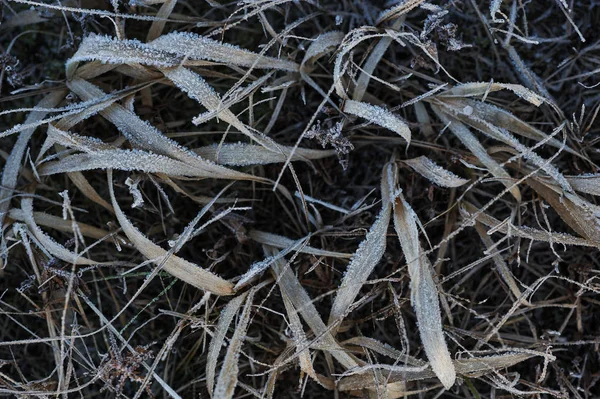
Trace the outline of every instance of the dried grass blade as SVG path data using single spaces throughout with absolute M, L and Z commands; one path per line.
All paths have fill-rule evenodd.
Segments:
M 120 208 L 115 198 L 112 177 L 112 170 L 109 169 L 108 174 L 110 196 L 116 216 L 123 231 L 130 241 L 145 257 L 164 269 L 168 273 L 193 286 L 219 295 L 233 295 L 233 284 L 206 270 L 173 254 L 169 253 L 154 243 L 142 234 L 127 218 Z
M 501 233 L 510 236 L 514 236 L 533 240 L 566 245 L 573 245 L 600 248 L 600 241 L 597 242 L 564 233 L 546 231 L 524 226 L 515 226 L 506 221 L 502 222 L 483 212 L 469 202 L 463 201 L 460 208 L 460 211 L 464 218 L 473 219 L 480 222 L 486 226 L 490 227 L 490 231 L 486 234 L 491 234 L 495 232 Z
M 386 248 L 386 237 L 392 211 L 391 195 L 391 191 L 393 187 L 390 183 L 392 170 L 389 164 L 384 169 L 381 182 L 382 200 L 382 207 L 375 221 L 353 256 L 340 285 L 330 313 L 328 325 L 331 325 L 345 316 L 360 290 L 372 271 L 382 258 Z
M 421 156 L 419 157 L 402 161 L 411 167 L 411 168 L 437 185 L 444 187 L 459 187 L 469 182 L 469 180 L 461 178 L 449 171 L 441 167 L 425 156 Z
M 497 253 L 493 255 L 493 260 L 500 275 L 509 288 L 511 293 L 514 295 L 515 299 L 520 299 L 523 295 L 510 269 L 501 255 Z M 488 251 L 494 251 L 495 244 L 487 233 L 487 231 L 481 222 L 476 222 L 475 228 Z
M 305 74 L 310 73 L 315 67 L 316 60 L 333 51 L 340 45 L 344 37 L 344 33 L 340 31 L 331 31 L 319 35 L 311 44 L 308 48 L 302 61 L 300 67 L 300 73 Z
M 509 145 L 513 146 L 515 140 L 508 137 L 506 133 L 499 131 L 499 128 L 536 141 L 542 141 L 554 147 L 568 152 L 581 158 L 582 156 L 556 138 L 550 137 L 546 134 L 518 118 L 508 111 L 488 103 L 471 99 L 446 98 L 442 101 L 444 108 L 457 119 L 479 130 L 495 139 L 503 142 Z
M 316 68 L 316 60 L 333 51 L 339 47 L 344 37 L 344 33 L 339 31 L 331 31 L 320 35 L 314 40 L 308 48 L 299 69 L 302 79 L 308 83 L 312 87 L 322 96 L 325 98 L 337 109 L 337 105 L 332 102 L 329 97 L 317 83 L 313 80 L 309 74 L 311 72 Z
M 438 96 L 441 97 L 473 97 L 483 95 L 487 93 L 506 89 L 511 91 L 521 98 L 533 105 L 539 106 L 548 101 L 547 99 L 524 87 L 524 86 L 516 84 L 510 84 L 483 82 L 472 82 L 458 85 Z
M 113 150 L 96 151 L 92 153 L 81 153 L 68 156 L 58 161 L 47 162 L 38 169 L 39 174 L 44 176 L 61 173 L 99 169 L 112 169 L 128 171 L 142 171 L 146 173 L 161 173 L 169 176 L 178 177 L 215 178 L 238 180 L 254 180 L 248 178 L 246 174 L 230 170 L 228 174 L 221 173 L 215 174 L 211 171 L 202 170 L 190 166 L 185 163 L 163 156 L 139 150 L 127 150 L 115 149 Z
M 286 237 L 258 230 L 251 230 L 247 233 L 249 238 L 259 243 L 281 249 L 292 247 L 297 244 L 297 241 L 290 239 Z M 324 256 L 345 259 L 351 258 L 354 254 L 343 253 L 318 249 L 307 245 L 297 248 L 298 252 L 302 253 L 311 254 L 317 256 Z
M 410 145 L 411 135 L 410 129 L 407 124 L 398 117 L 389 111 L 381 107 L 354 100 L 346 100 L 344 106 L 344 112 L 366 119 L 373 123 L 390 130 L 398 134 L 406 140 Z
M 25 197 L 21 201 L 21 209 L 23 218 L 29 229 L 42 247 L 43 250 L 47 251 L 50 255 L 70 264 L 85 265 L 112 264 L 115 262 L 98 262 L 82 256 L 67 249 L 45 233 L 41 229 L 34 220 L 33 199 Z
M 393 40 L 391 36 L 384 36 L 379 39 L 379 41 L 361 68 L 362 70 L 352 94 L 352 100 L 357 101 L 361 101 L 365 94 L 371 78 L 377 66 Z M 404 22 L 404 18 L 396 18 L 396 19 L 389 29 L 398 30 Z
M 600 207 L 594 205 L 571 193 L 564 193 L 559 188 L 559 192 L 539 179 L 533 177 L 526 180 L 526 183 L 545 199 L 566 223 L 575 231 L 582 236 L 594 242 L 600 242 Z
M 394 225 L 407 263 L 410 277 L 411 301 L 415 311 L 419 327 L 419 331 L 425 352 L 433 370 L 447 390 L 454 385 L 456 374 L 452 359 L 444 338 L 439 302 L 438 291 L 432 276 L 432 268 L 419 243 L 417 224 L 417 216 L 401 194 L 394 202 Z
M 159 130 L 141 119 L 136 115 L 118 104 L 113 104 L 100 113 L 115 125 L 134 146 L 179 160 L 193 167 L 204 170 L 208 173 L 214 173 L 213 177 L 239 179 L 243 175 L 245 180 L 265 181 L 264 179 L 232 170 L 205 160 L 162 134 Z M 79 96 L 87 100 L 103 96 L 104 92 L 89 82 L 78 79 L 69 82 L 69 87 Z
M 213 393 L 214 389 L 217 363 L 219 353 L 224 344 L 226 334 L 233 319 L 237 314 L 239 309 L 248 295 L 248 292 L 244 292 L 229 301 L 225 308 L 221 311 L 216 329 L 212 339 L 209 345 L 206 368 L 206 382 L 209 394 L 213 397 Z
M 92 152 L 93 148 L 108 149 L 113 147 L 97 139 L 71 134 L 49 124 L 48 126 L 47 137 L 38 155 L 38 162 L 51 146 L 58 145 L 59 158 L 65 157 L 60 152 L 64 147 L 71 148 L 76 148 L 86 152 Z M 105 199 L 101 197 L 84 176 L 79 172 L 67 172 L 68 177 L 85 196 L 93 202 L 103 207 L 114 214 L 112 207 Z M 78 121 L 77 115 L 73 115 L 74 118 L 67 117 L 58 122 L 58 125 L 65 127 L 70 126 Z
M 600 196 L 600 174 L 588 174 L 590 175 L 569 176 L 565 176 L 567 180 L 573 188 L 577 191 L 597 196 Z
M 295 347 L 295 351 L 299 358 L 300 369 L 318 383 L 322 384 L 314 369 L 310 355 L 309 345 L 298 313 L 293 304 L 286 295 L 282 295 L 283 301 L 289 320 L 290 329 L 291 329 Z
M 35 130 L 35 126 L 21 132 L 8 157 L 2 171 L 2 176 L 0 188 L 0 230 L 4 224 L 4 219 L 10 206 L 10 199 L 16 186 L 21 168 L 22 159 L 30 139 Z M 49 94 L 40 101 L 37 105 L 38 108 L 52 108 L 58 105 L 66 94 L 66 90 L 57 90 Z M 47 112 L 43 111 L 33 111 L 26 119 L 25 124 L 33 124 L 40 121 L 46 116 Z M 1 238 L 2 242 L 1 246 L 4 253 L 6 246 L 3 234 Z M 0 258 L 0 266 L 4 260 Z
M 73 224 L 68 220 L 43 212 L 39 212 L 35 211 L 33 214 L 33 219 L 37 225 L 47 227 L 64 232 L 73 233 Z M 84 223 L 78 222 L 78 230 L 85 236 L 96 239 L 102 239 L 110 235 L 110 232 Z M 27 220 L 23 209 L 13 208 L 8 213 L 8 217 L 18 221 L 24 222 Z M 124 241 L 122 237 L 116 238 L 123 243 Z
M 157 38 L 161 35 L 166 24 L 166 20 L 168 19 L 177 3 L 177 0 L 165 0 L 162 4 L 157 14 L 156 13 L 157 20 L 153 21 L 151 26 L 146 37 L 147 42 L 151 41 Z
M 337 342 L 321 318 L 311 299 L 290 268 L 281 258 L 272 263 L 272 270 L 282 293 L 288 298 L 295 308 L 302 316 L 306 323 L 323 346 L 327 347 L 329 352 L 347 369 L 358 366 L 358 362 L 348 354 Z M 278 251 L 268 246 L 264 246 L 266 256 L 276 256 Z
M 193 151 L 203 158 L 210 161 L 223 165 L 234 166 L 240 166 L 261 165 L 286 162 L 287 154 L 292 153 L 293 147 L 283 146 L 279 146 L 283 151 L 276 152 L 260 146 L 243 143 L 234 143 L 232 144 L 214 145 L 193 149 Z M 304 148 L 297 148 L 292 157 L 291 161 L 306 161 L 310 160 L 321 159 L 336 155 L 335 150 L 316 150 Z
M 250 320 L 250 312 L 252 308 L 252 302 L 257 288 L 253 288 L 249 293 L 240 317 L 236 326 L 234 334 L 231 340 L 220 372 L 218 377 L 213 396 L 220 399 L 230 399 L 233 395 L 238 381 L 239 365 L 238 367 L 239 355 L 247 330 Z
M 510 367 L 536 356 L 540 356 L 554 361 L 554 356 L 541 352 L 519 349 L 515 348 L 513 353 L 510 348 L 505 349 L 508 353 L 498 355 L 494 355 L 455 360 L 457 372 L 462 375 L 474 377 L 482 375 L 494 370 Z
M 148 43 L 148 47 L 171 52 L 176 54 L 181 57 L 185 57 L 191 60 L 208 60 L 223 63 L 227 65 L 233 65 L 263 69 L 275 69 L 293 72 L 299 71 L 299 66 L 296 62 L 265 56 L 227 43 L 223 43 L 199 35 L 188 32 L 174 32 L 161 36 L 152 42 Z
M 454 360 L 453 363 L 458 374 L 464 376 L 475 377 L 487 374 L 495 370 L 507 368 L 527 360 L 535 356 L 549 356 L 542 353 L 530 351 L 517 351 L 505 354 Z M 397 367 L 386 365 L 374 365 L 375 367 L 379 366 L 382 370 L 382 377 L 389 382 L 402 381 L 414 381 L 432 378 L 436 376 L 431 368 L 427 368 L 420 370 L 416 369 L 412 371 L 408 368 L 404 366 Z M 373 371 L 360 374 L 343 377 L 338 384 L 339 391 L 350 391 L 374 387 L 379 383 L 373 377 Z
M 249 137 L 264 146 L 271 149 L 277 149 L 273 141 L 264 136 L 259 136 L 248 129 L 230 110 L 223 106 L 223 103 L 220 97 L 212 87 L 199 75 L 182 66 L 177 68 L 162 68 L 161 72 L 191 98 L 199 102 L 211 112 L 215 112 L 215 116 L 230 124 Z M 198 117 L 191 120 L 195 124 L 201 124 Z
M 521 195 L 518 187 L 512 187 L 512 177 L 489 155 L 485 149 L 477 139 L 463 123 L 442 112 L 440 108 L 432 104 L 432 109 L 438 117 L 470 151 L 483 165 L 487 167 L 491 174 L 500 180 L 505 186 L 510 188 L 510 192 L 517 201 L 521 202 Z
M 394 6 L 388 9 L 381 12 L 377 19 L 376 24 L 379 25 L 386 21 L 393 19 L 398 18 L 406 14 L 420 5 L 425 0 L 405 0 Z
M 103 198 L 98 193 L 94 188 L 83 175 L 81 172 L 69 172 L 67 175 L 73 183 L 81 192 L 84 195 L 90 200 L 108 210 L 109 212 L 114 213 L 112 206 Z
M 389 345 L 372 338 L 362 336 L 358 336 L 342 342 L 342 346 L 357 345 L 388 357 L 394 360 L 398 361 L 399 359 L 407 363 L 408 365 L 420 367 L 428 363 L 424 361 L 413 357 L 409 355 L 404 351 L 400 351 Z
M 177 55 L 172 52 L 149 46 L 135 39 L 124 40 L 104 35 L 90 34 L 83 39 L 77 51 L 66 63 L 67 75 L 71 80 L 74 76 L 75 70 L 80 62 L 93 61 L 99 61 L 110 64 L 137 64 L 150 65 L 159 67 L 178 66 L 183 60 L 183 56 Z

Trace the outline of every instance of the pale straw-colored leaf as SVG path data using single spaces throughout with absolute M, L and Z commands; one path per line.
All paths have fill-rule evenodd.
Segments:
M 211 112 L 215 112 L 214 116 L 230 124 L 252 139 L 265 147 L 277 153 L 278 149 L 272 140 L 265 136 L 258 135 L 253 132 L 244 124 L 228 109 L 224 107 L 220 97 L 212 87 L 208 85 L 202 77 L 189 69 L 182 67 L 176 68 L 162 68 L 161 71 L 179 88 L 189 95 L 189 97 L 199 102 Z M 191 121 L 195 124 L 200 124 L 200 118 L 195 118 Z
M 396 361 L 400 360 L 409 365 L 420 367 L 427 364 L 427 362 L 409 355 L 404 351 L 400 351 L 387 344 L 372 338 L 363 336 L 356 336 L 340 343 L 345 347 L 352 345 L 357 345 L 388 357 Z
M 296 353 L 298 356 L 301 370 L 318 383 L 321 383 L 314 369 L 311 358 L 309 348 L 309 344 L 298 313 L 293 304 L 286 295 L 282 295 L 283 302 L 288 316 L 289 322 Z
M 152 24 L 146 36 L 146 41 L 148 42 L 153 40 L 159 37 L 162 33 L 167 21 L 167 19 L 171 14 L 174 8 L 177 3 L 177 0 L 165 0 L 161 2 L 162 4 L 156 16 L 158 19 L 152 22 Z
M 506 187 L 510 188 L 510 192 L 517 201 L 521 201 L 521 195 L 518 187 L 512 185 L 512 178 L 505 169 L 492 158 L 478 140 L 463 123 L 452 117 L 442 112 L 440 108 L 432 104 L 432 108 L 438 117 L 470 151 L 489 171 L 494 176 L 500 180 Z
M 73 224 L 70 220 L 66 220 L 61 217 L 56 216 L 43 212 L 34 211 L 33 218 L 37 225 L 47 227 L 64 232 L 73 233 Z M 78 222 L 77 225 L 78 230 L 85 236 L 96 239 L 102 239 L 110 235 L 110 232 L 84 223 Z M 26 215 L 23 209 L 13 208 L 8 213 L 8 217 L 18 221 L 25 222 L 26 220 Z M 122 242 L 120 243 L 125 243 L 122 237 L 116 238 Z
M 371 32 L 375 29 L 369 29 L 365 27 L 361 27 L 353 30 L 345 36 L 343 41 L 338 50 L 334 64 L 333 77 L 334 81 L 333 83 L 336 94 L 344 100 L 348 98 L 346 91 L 344 75 L 349 67 L 349 61 L 345 58 L 348 54 L 352 55 L 352 50 L 362 42 L 371 39 L 384 37 L 389 35 L 378 33 L 372 34 L 367 34 L 367 32 Z
M 35 130 L 35 126 L 22 131 L 13 146 L 2 171 L 2 176 L 0 184 L 0 227 L 4 225 L 4 220 L 11 203 L 9 199 L 13 194 L 21 169 L 21 163 L 30 139 Z M 46 109 L 57 106 L 67 93 L 63 90 L 52 91 L 38 103 L 36 108 Z M 43 110 L 31 112 L 26 119 L 25 124 L 34 124 L 44 118 L 48 113 Z M 1 252 L 5 254 L 6 244 L 3 233 L 1 239 Z M 3 257 L 0 257 L 0 267 L 4 262 Z
M 249 268 L 247 272 L 242 275 L 234 287 L 234 290 L 238 291 L 241 288 L 247 285 L 253 279 L 261 274 L 267 269 L 271 266 L 271 264 L 280 259 L 282 259 L 289 253 L 294 251 L 298 252 L 299 249 L 302 248 L 307 241 L 308 236 L 307 238 L 303 239 L 293 242 L 291 246 L 279 252 L 275 255 L 271 257 L 266 258 L 261 261 L 253 263 Z
M 374 71 L 393 40 L 391 36 L 384 36 L 379 39 L 379 41 L 370 54 L 361 69 L 361 73 L 358 79 L 352 95 L 352 100 L 357 101 L 362 101 Z M 390 28 L 396 30 L 398 30 L 404 22 L 404 18 L 396 18 Z M 418 2 L 423 0 L 417 0 Z
M 170 66 L 177 66 L 182 62 L 183 56 L 158 48 L 149 46 L 135 39 L 121 40 L 117 38 L 104 35 L 100 35 L 92 33 L 83 39 L 77 51 L 66 63 L 68 74 L 72 74 L 76 65 L 81 62 L 94 61 L 99 61 L 110 64 L 142 64 L 165 67 Z
M 342 41 L 344 37 L 344 33 L 340 31 L 330 31 L 320 35 L 310 44 L 301 63 L 300 72 L 304 74 L 311 72 L 316 67 L 315 62 L 320 58 L 336 49 Z
M 425 177 L 437 185 L 444 187 L 459 187 L 469 182 L 469 180 L 461 178 L 453 173 L 441 167 L 425 156 L 420 156 L 420 157 L 402 161 L 405 163 L 418 173 Z
M 217 381 L 214 391 L 213 397 L 221 399 L 230 399 L 233 395 L 238 382 L 239 366 L 238 364 L 240 353 L 250 320 L 250 314 L 252 307 L 252 302 L 257 288 L 253 288 L 248 295 L 244 307 L 236 325 L 235 331 L 232 337 L 220 372 Z
M 222 165 L 237 166 L 263 165 L 268 164 L 285 162 L 288 154 L 292 152 L 293 147 L 285 146 L 279 147 L 284 151 L 272 151 L 262 146 L 243 143 L 232 143 L 228 144 L 207 146 L 193 149 L 193 151 L 205 159 Z M 306 161 L 310 160 L 321 159 L 335 155 L 335 150 L 316 150 L 304 148 L 296 148 L 292 157 L 291 161 Z
M 458 375 L 470 377 L 476 377 L 487 374 L 494 371 L 510 367 L 537 356 L 548 357 L 545 353 L 530 351 L 515 350 L 515 351 L 502 354 L 453 360 L 453 365 Z M 415 381 L 434 378 L 436 375 L 432 369 L 428 367 L 423 369 L 417 368 L 411 369 L 405 366 L 393 366 L 381 364 L 371 366 L 378 367 L 383 371 L 382 376 L 387 382 L 402 381 Z M 341 391 L 351 391 L 375 387 L 379 383 L 373 378 L 374 372 L 368 369 L 365 373 L 348 376 L 341 379 L 338 383 L 338 389 Z
M 587 175 L 565 176 L 567 180 L 570 184 L 575 190 L 580 192 L 597 196 L 600 196 L 600 174 L 585 174 Z
M 419 329 L 419 333 L 425 352 L 433 370 L 447 390 L 455 384 L 456 372 L 444 337 L 437 288 L 432 276 L 433 271 L 430 263 L 419 243 L 419 238 L 417 224 L 418 217 L 400 193 L 394 202 L 394 226 L 408 266 L 408 271 L 410 276 L 411 302 L 414 307 Z
M 270 57 L 255 53 L 227 43 L 224 43 L 189 32 L 173 32 L 162 36 L 146 45 L 151 48 L 169 51 L 181 57 L 185 57 L 192 60 L 208 60 L 233 65 L 263 69 L 276 69 L 293 72 L 299 71 L 299 65 L 295 62 L 283 59 Z
M 39 175 L 50 175 L 60 173 L 82 171 L 96 169 L 113 169 L 129 171 L 142 171 L 148 173 L 161 173 L 171 176 L 179 177 L 183 176 L 203 178 L 226 178 L 236 180 L 254 180 L 252 176 L 230 169 L 226 169 L 215 174 L 213 168 L 199 168 L 165 156 L 135 149 L 131 150 L 119 149 L 98 139 L 62 131 L 50 125 L 48 132 L 48 137 L 44 146 L 54 143 L 85 152 L 66 156 L 59 160 L 44 163 L 38 168 Z M 211 161 L 206 161 L 209 166 Z
M 209 346 L 206 364 L 206 383 L 209 394 L 213 397 L 218 356 L 224 344 L 225 337 L 230 325 L 247 296 L 249 292 L 244 292 L 230 300 L 225 307 L 220 313 L 217 326 Z
M 391 177 L 392 170 L 390 165 L 386 165 L 382 174 L 381 184 L 382 200 L 382 207 L 375 221 L 369 230 L 365 238 L 360 244 L 345 272 L 344 276 L 340 285 L 329 316 L 329 325 L 343 318 L 347 313 L 359 292 L 373 270 L 382 258 L 386 248 L 386 237 L 392 211 L 393 194 L 391 192 L 394 186 L 391 181 Z
M 41 229 L 34 220 L 33 199 L 29 197 L 26 197 L 21 200 L 21 214 L 28 228 L 33 235 L 44 250 L 52 256 L 70 264 L 85 265 L 111 264 L 115 262 L 98 262 L 71 251 L 66 248 L 57 242 L 43 231 Z
M 110 196 L 115 214 L 124 233 L 139 252 L 167 272 L 177 278 L 195 287 L 220 295 L 233 295 L 233 284 L 206 270 L 173 254 L 166 251 L 143 235 L 128 219 L 119 206 L 115 198 L 112 177 L 112 170 L 109 169 L 108 175 Z
M 323 321 L 316 308 L 312 300 L 300 283 L 289 266 L 284 260 L 278 258 L 271 266 L 278 285 L 283 295 L 287 297 L 318 339 L 319 343 L 327 349 L 331 354 L 335 358 L 347 369 L 358 366 L 357 361 L 344 350 L 337 342 Z M 268 246 L 264 246 L 266 256 L 275 256 L 278 251 Z
M 302 79 L 306 82 L 331 104 L 337 109 L 337 105 L 330 99 L 328 94 L 315 82 L 309 74 L 316 68 L 316 61 L 322 57 L 338 48 L 344 37 L 343 32 L 337 31 L 331 31 L 319 35 L 311 44 L 308 48 L 302 61 L 299 69 Z
M 249 238 L 259 243 L 281 249 L 289 248 L 295 245 L 297 241 L 290 239 L 286 237 L 258 230 L 251 230 L 247 233 Z M 323 256 L 337 258 L 348 259 L 352 257 L 352 254 L 324 250 L 305 245 L 297 248 L 298 252 L 318 256 Z
M 502 90 L 510 90 L 518 96 L 528 102 L 536 106 L 539 106 L 548 100 L 521 85 L 490 82 L 470 82 L 455 86 L 439 96 L 448 97 L 472 97 L 484 95 L 487 93 Z
M 372 123 L 388 129 L 398 134 L 406 140 L 410 145 L 411 133 L 407 124 L 397 116 L 384 108 L 358 101 L 350 100 L 346 100 L 344 106 L 344 112 L 366 119 Z
M 192 167 L 198 168 L 214 175 L 214 177 L 239 179 L 240 173 L 205 160 L 162 134 L 159 130 L 130 111 L 117 104 L 113 104 L 100 113 L 116 126 L 135 147 L 173 158 L 185 163 Z M 79 96 L 88 100 L 95 97 L 99 97 L 104 94 L 101 90 L 92 84 L 81 79 L 77 79 L 69 82 L 69 87 Z M 247 176 L 244 178 L 250 180 L 265 181 L 261 178 L 246 174 L 241 174 Z
M 461 213 L 466 219 L 475 220 L 491 228 L 487 234 L 500 233 L 510 236 L 519 237 L 532 240 L 567 245 L 571 245 L 600 248 L 600 241 L 596 242 L 592 240 L 587 239 L 560 232 L 551 232 L 526 226 L 515 226 L 509 221 L 500 221 L 480 210 L 472 204 L 462 201 L 460 208 Z
M 542 196 L 567 224 L 575 231 L 582 236 L 594 242 L 600 242 L 600 206 L 595 205 L 587 201 L 573 193 L 564 192 L 558 187 L 548 184 L 541 180 L 534 177 L 526 179 L 526 183 Z
M 432 127 L 432 123 L 428 112 L 427 111 L 423 102 L 417 102 L 412 106 L 414 106 L 415 114 L 421 130 L 426 137 L 430 137 L 434 135 L 434 131 Z
M 509 111 L 488 103 L 476 100 L 465 98 L 444 98 L 440 103 L 446 112 L 465 123 L 472 126 L 498 140 L 510 145 L 515 142 L 497 130 L 500 128 L 539 142 L 544 142 L 552 146 L 566 151 L 581 158 L 581 155 L 566 145 L 561 141 L 554 137 L 550 137 L 543 132 L 518 118 Z M 496 128 L 489 128 L 492 126 Z
M 175 177 L 220 178 L 239 180 L 249 180 L 248 175 L 232 170 L 226 174 L 221 173 L 217 174 L 190 166 L 185 163 L 163 156 L 140 150 L 128 150 L 114 149 L 110 150 L 97 151 L 93 153 L 81 153 L 67 156 L 60 160 L 46 163 L 39 167 L 38 171 L 41 176 L 69 172 L 111 168 L 116 170 L 133 171 L 140 171 L 148 173 L 160 173 Z
M 516 299 L 520 299 L 523 295 L 523 294 L 516 281 L 510 269 L 501 254 L 494 252 L 492 257 L 497 270 L 500 276 L 509 288 L 510 291 Z M 481 222 L 476 222 L 475 228 L 484 244 L 489 252 L 495 251 L 496 243 L 491 239 L 487 233 L 487 231 Z
M 405 15 L 409 12 L 417 7 L 425 1 L 423 0 L 402 0 L 392 7 L 381 12 L 377 19 L 376 23 L 379 25 L 386 21 L 398 18 Z

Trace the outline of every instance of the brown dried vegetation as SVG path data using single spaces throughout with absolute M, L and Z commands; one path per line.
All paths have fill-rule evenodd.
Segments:
M 0 154 L 4 160 L 0 188 L 0 284 L 0 395 L 16 397 L 339 398 L 465 397 L 470 398 L 530 397 L 591 398 L 600 396 L 599 308 L 600 190 L 599 154 L 600 68 L 600 4 L 594 0 L 384 1 L 243 0 L 238 2 L 163 0 L 64 0 L 58 1 L 0 0 Z

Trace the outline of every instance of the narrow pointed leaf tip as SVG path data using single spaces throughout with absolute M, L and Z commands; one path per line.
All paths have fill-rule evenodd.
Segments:
M 460 178 L 451 172 L 441 167 L 425 156 L 403 161 L 417 172 L 439 186 L 446 187 L 459 187 L 469 182 L 469 180 Z
M 407 124 L 398 117 L 389 111 L 381 107 L 354 100 L 346 100 L 344 107 L 344 112 L 366 119 L 372 123 L 388 129 L 398 134 L 406 140 L 410 145 L 411 136 L 411 132 Z
M 329 320 L 330 325 L 339 319 L 345 316 L 358 294 L 360 290 L 377 264 L 378 264 L 386 250 L 386 236 L 392 212 L 391 193 L 393 188 L 391 175 L 392 171 L 388 164 L 384 169 L 381 180 L 382 200 L 382 207 L 375 221 L 369 230 L 365 238 L 360 244 L 351 261 L 347 268 L 331 310 Z

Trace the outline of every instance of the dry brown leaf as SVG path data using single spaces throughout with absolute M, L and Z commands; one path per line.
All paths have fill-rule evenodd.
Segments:
M 230 325 L 247 296 L 249 292 L 244 292 L 230 300 L 220 314 L 215 332 L 209 346 L 206 364 L 206 382 L 209 394 L 213 397 L 218 356 L 224 344 L 225 337 Z
M 215 388 L 213 393 L 213 397 L 227 399 L 232 398 L 238 381 L 239 366 L 238 365 L 240 351 L 245 337 L 250 320 L 250 312 L 252 308 L 252 302 L 257 288 L 252 288 L 248 295 L 243 309 L 235 328 L 235 331 L 232 337 L 224 359 L 223 365 L 219 374 Z
M 378 106 L 352 100 L 346 100 L 344 104 L 344 112 L 366 119 L 372 123 L 388 129 L 398 134 L 406 140 L 408 144 L 410 144 L 411 134 L 407 124 L 398 117 L 389 111 Z
M 112 177 L 112 170 L 108 170 L 108 177 L 110 196 L 115 213 L 121 227 L 133 246 L 148 259 L 155 263 L 158 267 L 162 267 L 167 272 L 177 278 L 195 287 L 220 295 L 233 295 L 233 284 L 206 270 L 173 254 L 166 251 L 154 243 L 142 234 L 127 218 L 120 208 L 115 198 Z
M 339 288 L 330 313 L 328 324 L 331 325 L 345 317 L 350 307 L 364 284 L 373 270 L 377 265 L 381 259 L 386 249 L 386 239 L 387 231 L 390 221 L 392 210 L 393 193 L 391 192 L 394 186 L 391 183 L 391 168 L 389 165 L 384 168 L 381 181 L 382 201 L 382 208 L 379 213 L 376 220 L 371 227 L 365 238 L 360 244 L 351 261 L 347 268 Z
M 463 201 L 460 208 L 461 213 L 465 218 L 478 221 L 491 228 L 488 234 L 498 232 L 510 236 L 514 236 L 533 240 L 566 245 L 573 245 L 600 248 L 600 242 L 595 241 L 574 236 L 566 233 L 552 232 L 541 230 L 525 226 L 514 226 L 508 221 L 500 221 L 481 211 L 471 203 Z
M 535 177 L 526 179 L 526 183 L 545 199 L 567 224 L 575 231 L 582 236 L 594 242 L 600 242 L 600 207 L 594 205 L 572 193 L 566 193 L 556 186 L 548 185 L 541 180 Z
M 486 374 L 494 370 L 506 368 L 522 362 L 536 356 L 549 356 L 543 353 L 531 351 L 524 351 L 517 349 L 512 353 L 510 352 L 505 354 L 454 360 L 453 364 L 458 374 L 465 376 L 474 377 Z M 413 381 L 431 378 L 436 376 L 432 369 L 428 368 L 411 370 L 405 366 L 397 366 L 397 367 L 386 365 L 374 365 L 373 367 L 380 366 L 385 380 L 390 382 L 397 381 Z M 342 378 L 338 384 L 339 391 L 348 391 L 369 388 L 376 386 L 377 384 L 373 377 L 373 372 L 365 372 L 367 373 L 354 375 Z
M 250 230 L 248 233 L 248 237 L 259 243 L 281 249 L 292 247 L 298 243 L 296 241 L 283 236 L 257 230 Z M 343 253 L 318 249 L 307 245 L 296 248 L 301 253 L 311 254 L 317 256 L 325 256 L 346 259 L 352 258 L 353 254 Z
M 277 259 L 271 266 L 281 291 L 290 301 L 303 318 L 306 323 L 311 329 L 314 335 L 318 338 L 318 342 L 335 358 L 347 369 L 358 366 L 358 362 L 343 349 L 337 342 L 321 318 L 311 299 L 305 290 L 299 282 L 288 265 L 281 259 Z M 278 251 L 265 245 L 265 255 L 274 257 Z
M 393 19 L 398 18 L 406 14 L 417 7 L 425 1 L 423 0 L 406 0 L 402 1 L 390 8 L 381 12 L 377 19 L 376 24 L 379 25 L 386 21 Z
M 419 328 L 419 332 L 424 349 L 433 370 L 447 390 L 455 384 L 456 372 L 443 333 L 438 293 L 432 274 L 433 272 L 431 264 L 422 249 L 419 243 L 417 224 L 418 217 L 400 193 L 394 201 L 394 212 L 393 216 L 395 229 L 407 262 L 410 278 L 411 302 L 415 310 Z
M 432 108 L 438 117 L 455 135 L 485 167 L 487 167 L 490 173 L 501 181 L 506 187 L 510 188 L 510 192 L 517 201 L 521 202 L 521 194 L 517 186 L 513 186 L 512 178 L 505 169 L 492 158 L 477 139 L 462 122 L 442 112 L 440 108 L 432 104 Z
M 437 185 L 444 187 L 459 187 L 469 182 L 469 180 L 460 178 L 451 172 L 439 166 L 425 156 L 420 156 L 420 157 L 402 161 L 405 163 L 418 173 L 425 177 Z
M 42 231 L 35 221 L 34 216 L 33 203 L 33 199 L 29 197 L 26 197 L 21 200 L 21 214 L 30 231 L 40 244 L 50 255 L 70 264 L 85 265 L 114 264 L 114 262 L 100 262 L 92 260 L 69 250 Z

